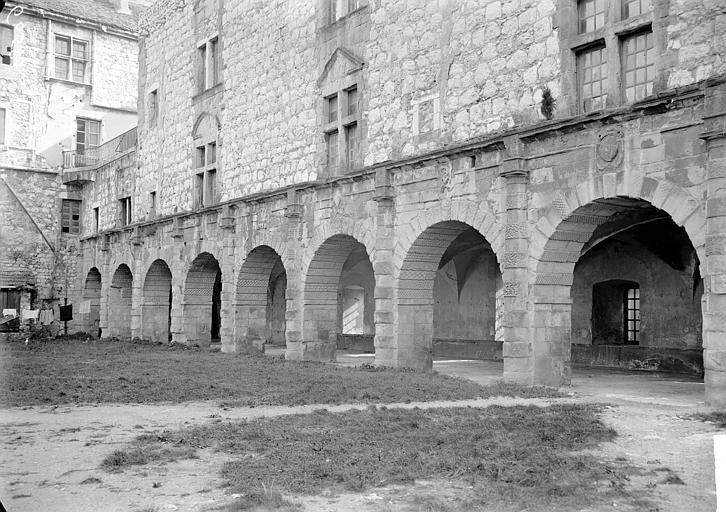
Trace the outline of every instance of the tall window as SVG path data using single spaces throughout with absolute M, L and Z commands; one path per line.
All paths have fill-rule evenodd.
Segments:
M 99 231 L 100 227 L 100 218 L 99 207 L 95 207 L 93 208 L 94 220 L 94 232 L 96 233 Z
M 195 183 L 195 207 L 205 207 L 216 203 L 216 171 L 217 167 L 216 150 L 216 142 L 209 142 L 196 148 L 196 167 L 197 169 Z
M 57 35 L 55 38 L 55 77 L 76 82 L 87 83 L 88 79 L 89 45 L 87 41 L 80 40 L 69 36 L 63 36 Z
M 77 118 L 76 137 L 76 152 L 79 154 L 85 154 L 88 149 L 96 147 L 100 145 L 100 130 L 101 124 L 99 121 L 82 118 Z
M 125 197 L 119 200 L 119 220 L 121 226 L 126 226 L 131 224 L 132 220 L 132 210 L 131 197 Z
M 13 42 L 13 27 L 5 25 L 0 25 L 0 64 L 10 65 L 11 63 L 12 55 L 11 57 Z
M 158 117 L 159 106 L 158 101 L 158 89 L 153 89 L 149 94 L 148 114 L 149 120 L 149 125 L 155 125 Z
M 357 86 L 354 85 L 324 98 L 324 134 L 326 145 L 326 164 L 330 174 L 335 174 L 341 169 L 352 169 L 360 165 L 359 97 Z
M 76 200 L 62 199 L 61 228 L 62 233 L 79 234 L 81 230 L 80 217 L 81 219 L 81 201 Z
M 631 287 L 626 290 L 624 307 L 625 329 L 625 343 L 632 344 L 638 344 L 640 340 L 639 331 L 640 333 L 640 303 L 639 288 L 635 287 Z
M 328 8 L 329 22 L 332 23 L 345 16 L 368 4 L 366 0 L 328 0 Z
M 585 113 L 640 100 L 653 94 L 656 77 L 656 54 L 655 39 L 653 35 L 654 18 L 652 0 L 560 0 L 561 3 L 576 4 L 576 9 L 562 9 L 567 18 L 562 20 L 560 34 L 564 41 L 563 59 L 574 58 L 575 77 L 566 79 L 567 88 L 575 88 L 573 96 L 577 98 L 577 113 Z
M 199 68 L 198 80 L 199 86 L 197 91 L 202 92 L 215 86 L 219 81 L 219 58 L 218 37 L 213 37 L 198 48 L 198 70 Z
M 5 129 L 6 123 L 6 109 L 2 108 L 0 108 L 0 145 L 5 145 L 6 141 Z

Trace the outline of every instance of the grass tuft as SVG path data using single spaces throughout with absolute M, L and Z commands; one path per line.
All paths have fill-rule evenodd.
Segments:
M 718 428 L 722 429 L 726 429 L 726 412 L 712 412 L 708 413 L 698 413 L 691 416 L 694 419 L 706 422 L 715 424 Z

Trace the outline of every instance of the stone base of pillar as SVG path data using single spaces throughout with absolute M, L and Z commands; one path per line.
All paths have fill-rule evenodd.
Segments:
M 430 350 L 420 349 L 407 349 L 399 348 L 396 353 L 395 358 L 395 366 L 399 368 L 410 368 L 423 371 L 430 371 L 433 367 L 433 358 Z
M 334 341 L 310 341 L 301 343 L 300 360 L 309 361 L 332 362 L 336 361 L 336 357 L 337 343 Z
M 712 407 L 719 409 L 726 410 L 726 351 L 714 350 L 705 349 L 704 352 L 704 369 L 705 399 L 707 404 Z

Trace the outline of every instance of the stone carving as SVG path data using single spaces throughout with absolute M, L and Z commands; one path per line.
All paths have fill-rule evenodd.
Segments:
M 451 190 L 453 178 L 453 168 L 451 160 L 447 158 L 437 160 L 436 165 L 436 172 L 439 179 L 441 183 L 441 191 L 444 192 L 444 191 Z
M 596 161 L 598 169 L 602 170 L 615 169 L 621 165 L 623 160 L 623 132 L 619 129 L 609 129 L 602 132 L 598 135 L 596 151 Z

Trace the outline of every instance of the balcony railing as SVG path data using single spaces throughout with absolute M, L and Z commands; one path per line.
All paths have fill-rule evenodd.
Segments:
M 97 147 L 80 150 L 63 150 L 63 169 L 86 167 L 99 165 L 113 160 L 130 149 L 135 148 L 138 140 L 137 132 L 137 128 L 135 127 L 130 130 L 108 141 Z

